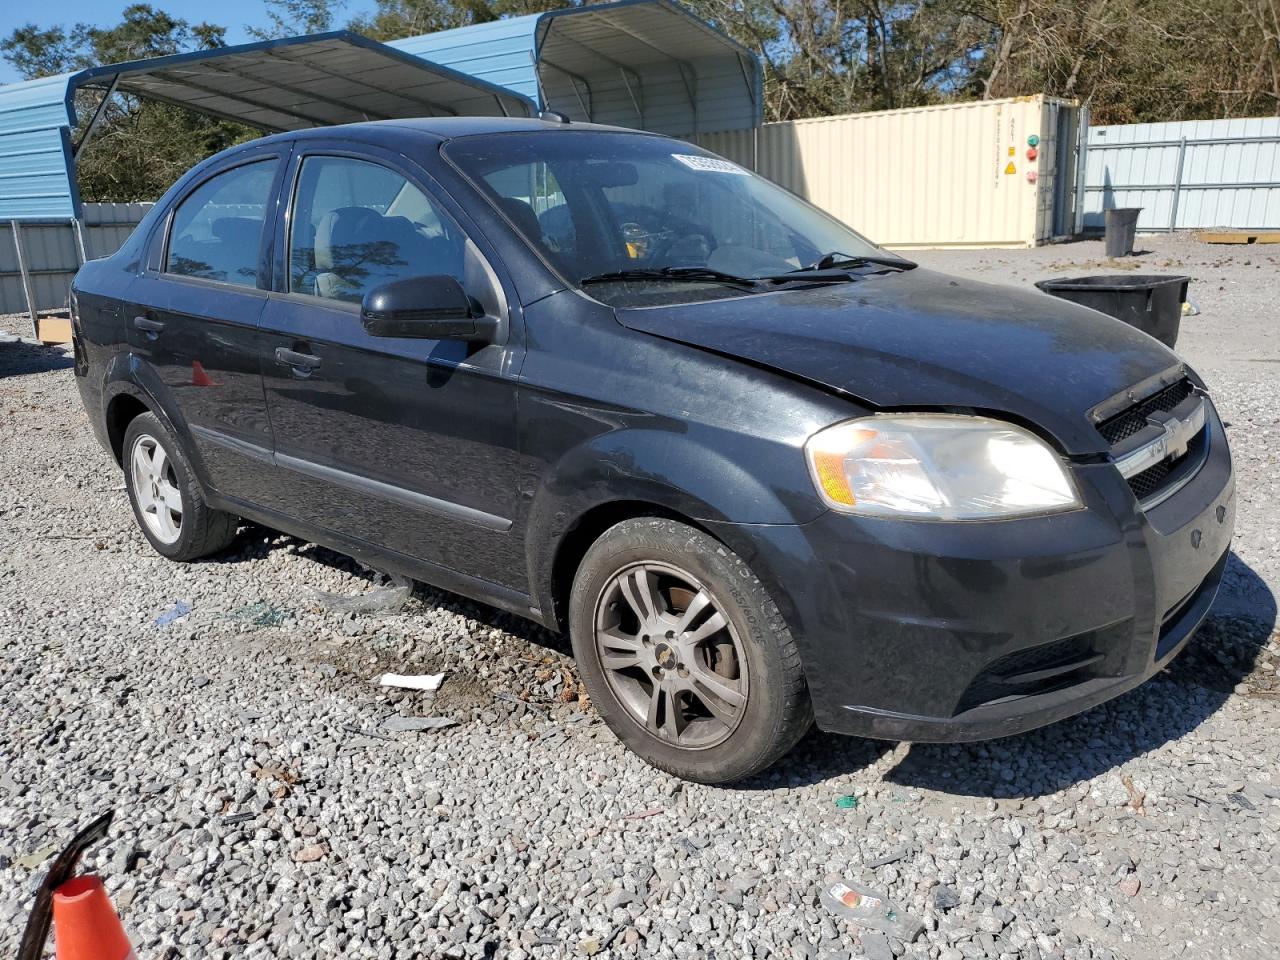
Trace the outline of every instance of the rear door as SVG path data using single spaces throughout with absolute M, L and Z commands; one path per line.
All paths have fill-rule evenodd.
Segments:
M 147 265 L 129 288 L 125 317 L 133 352 L 145 361 L 152 388 L 192 448 L 206 483 L 223 496 L 250 500 L 270 469 L 270 433 L 259 362 L 259 323 L 270 283 L 270 234 L 288 147 L 244 152 L 207 171 L 179 198 L 153 239 Z
M 278 472 L 269 492 L 276 510 L 341 534 L 504 586 L 527 590 L 523 551 L 511 532 L 519 501 L 515 422 L 516 374 L 523 352 L 513 331 L 501 279 L 461 222 L 461 210 L 444 202 L 423 171 L 395 154 L 365 147 L 353 152 L 349 143 L 305 142 L 290 163 L 290 208 L 277 231 L 276 257 L 283 266 L 261 321 L 265 339 L 262 362 Z M 453 275 L 488 315 L 502 318 L 502 342 L 490 344 L 370 336 L 360 321 L 360 301 L 369 290 L 392 279 L 432 275 Z

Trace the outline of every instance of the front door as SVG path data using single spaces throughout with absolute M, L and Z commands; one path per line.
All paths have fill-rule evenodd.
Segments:
M 126 316 L 132 352 L 144 361 L 164 409 L 176 412 L 175 425 L 196 455 L 196 468 L 209 488 L 227 497 L 249 499 L 269 471 L 270 433 L 259 363 L 258 322 L 267 299 L 269 237 L 265 236 L 272 214 L 284 157 L 277 150 L 238 156 L 232 166 L 215 171 L 191 186 L 160 230 L 156 259 L 129 285 Z
M 263 372 L 274 443 L 276 474 L 270 508 L 355 539 L 518 590 L 527 591 L 523 553 L 510 531 L 517 509 L 515 403 L 518 350 L 510 333 L 504 295 L 492 269 L 453 217 L 390 157 L 328 153 L 314 146 L 291 163 L 292 203 L 276 246 L 286 268 L 263 313 Z M 432 275 L 453 275 L 488 314 L 504 317 L 507 342 L 488 344 L 370 336 L 360 320 L 360 302 L 366 292 L 391 279 Z

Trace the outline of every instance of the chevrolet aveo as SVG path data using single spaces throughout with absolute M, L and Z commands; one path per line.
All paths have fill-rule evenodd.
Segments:
M 625 744 L 654 766 L 704 783 L 738 779 L 773 763 L 809 728 L 887 739 L 955 741 L 1011 735 L 1069 716 L 1136 686 L 1178 654 L 1209 611 L 1225 565 L 1234 521 L 1233 472 L 1223 427 L 1199 377 L 1158 341 L 1101 314 L 1040 294 L 920 270 L 765 179 L 689 144 L 645 133 L 553 121 L 459 118 L 362 124 L 271 136 L 216 155 L 181 178 L 114 256 L 85 265 L 73 285 L 74 340 L 79 388 L 96 434 L 120 464 L 141 532 L 164 557 L 186 562 L 227 547 L 243 517 L 567 632 L 593 704 Z

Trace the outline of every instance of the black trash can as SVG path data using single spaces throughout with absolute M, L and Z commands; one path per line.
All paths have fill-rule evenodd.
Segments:
M 1171 348 L 1175 346 L 1190 278 L 1185 276 L 1145 275 L 1126 275 L 1122 274 L 1050 279 L 1036 283 L 1037 287 L 1047 293 L 1100 311 L 1123 321 L 1158 339 Z
M 1106 255 L 1113 258 L 1132 255 L 1134 249 L 1137 221 L 1143 208 L 1112 208 L 1105 211 L 1104 241 Z

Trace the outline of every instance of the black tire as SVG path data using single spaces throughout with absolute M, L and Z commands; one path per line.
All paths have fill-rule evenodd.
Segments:
M 239 519 L 235 516 L 208 506 L 201 488 L 180 445 L 163 423 L 151 412 L 134 417 L 126 429 L 122 450 L 126 489 L 139 528 L 155 550 L 170 560 L 187 562 L 215 553 L 227 547 L 236 536 Z M 163 449 L 170 476 L 181 500 L 181 514 L 175 539 L 168 541 L 156 533 L 146 518 L 132 465 L 135 449 L 141 445 L 153 444 Z
M 607 530 L 587 551 L 576 574 L 569 602 L 570 637 L 579 669 L 596 710 L 625 745 L 651 765 L 679 777 L 700 783 L 719 784 L 741 779 L 766 768 L 790 750 L 813 724 L 812 709 L 796 644 L 775 603 L 745 562 L 720 542 L 693 527 L 667 518 L 645 517 L 624 521 Z M 597 617 L 619 605 L 608 601 L 619 575 L 639 564 L 654 564 L 690 574 L 712 598 L 717 609 L 725 615 L 746 660 L 745 705 L 739 707 L 735 725 L 722 741 L 696 748 L 681 746 L 652 733 L 607 677 L 596 638 Z M 626 683 L 641 689 L 648 678 L 642 665 L 623 674 L 637 678 Z

